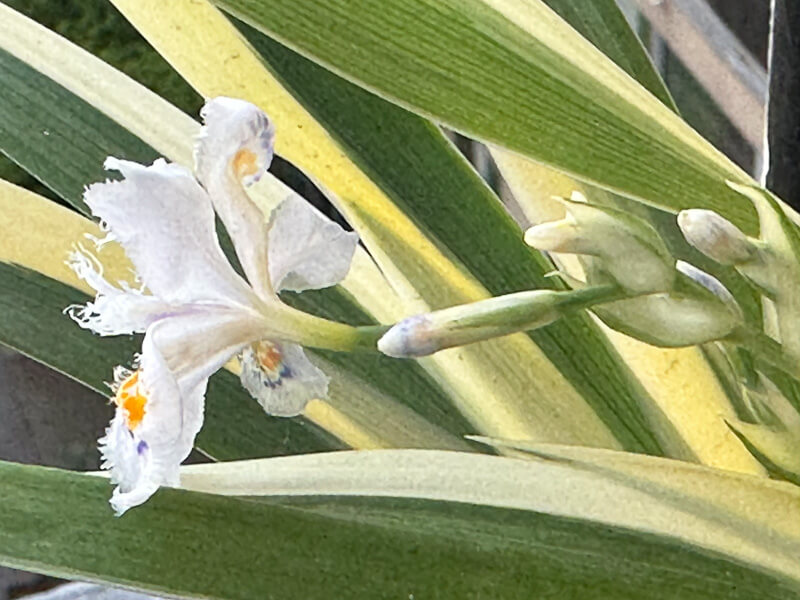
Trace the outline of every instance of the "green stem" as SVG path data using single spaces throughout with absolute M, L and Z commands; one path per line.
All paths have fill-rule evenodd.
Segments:
M 377 352 L 377 342 L 390 326 L 380 325 L 360 326 L 356 327 L 310 315 L 304 314 L 304 328 L 305 333 L 300 343 L 305 346 L 310 347 L 344 352 L 363 351 Z
M 356 332 L 353 345 L 351 351 L 361 351 L 378 352 L 377 347 L 378 340 L 390 329 L 391 325 L 373 325 L 371 326 L 360 326 L 355 328 Z
M 570 312 L 590 308 L 593 306 L 630 298 L 634 297 L 619 286 L 615 285 L 604 285 L 602 286 L 590 287 L 563 292 L 561 294 L 561 298 L 558 303 L 559 308 L 565 312 Z
M 390 326 L 376 325 L 356 327 L 310 314 L 278 302 L 261 307 L 265 326 L 264 337 L 286 340 L 307 347 L 345 352 L 360 351 L 370 351 L 377 352 L 377 342 Z

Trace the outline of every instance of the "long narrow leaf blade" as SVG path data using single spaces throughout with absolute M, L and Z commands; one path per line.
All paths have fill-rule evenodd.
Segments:
M 163 489 L 149 503 L 116 520 L 110 513 L 104 499 L 109 483 L 95 477 L 41 468 L 0 463 L 0 514 L 0 563 L 68 578 L 106 582 L 164 595 L 231 600 L 271 597 L 304 600 L 327 599 L 344 589 L 353 600 L 383 598 L 477 598 L 517 599 L 543 597 L 634 600 L 639 598 L 697 600 L 791 599 L 800 597 L 797 584 L 707 551 L 699 551 L 665 538 L 583 520 L 558 517 L 536 512 L 450 502 L 377 498 L 310 498 L 306 500 L 282 500 L 286 505 Z
M 677 112 L 677 107 L 664 81 L 648 55 L 638 36 L 634 32 L 616 0 L 594 0 L 590 3 L 574 2 L 570 0 L 543 0 L 547 6 L 627 73 L 649 91 L 666 106 Z
M 800 521 L 787 522 L 800 508 L 800 489 L 790 484 L 643 455 L 577 447 L 551 446 L 509 442 L 504 446 L 528 451 L 546 460 L 530 461 L 451 452 L 394 450 L 371 452 L 350 452 L 184 467 L 183 485 L 191 489 L 239 495 L 335 495 L 421 498 L 528 510 L 593 521 L 679 539 L 685 543 L 728 555 L 731 559 L 751 563 L 800 584 L 800 567 L 796 560 L 800 547 Z M 436 478 L 424 476 L 436 471 Z

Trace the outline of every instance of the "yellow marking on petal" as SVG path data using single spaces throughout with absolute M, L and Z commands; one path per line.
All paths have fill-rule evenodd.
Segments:
M 232 161 L 232 165 L 235 173 L 240 179 L 247 176 L 253 176 L 258 172 L 257 157 L 255 153 L 247 149 L 240 149 L 235 155 Z
M 115 396 L 115 403 L 126 412 L 126 423 L 129 430 L 133 431 L 138 427 L 144 417 L 146 411 L 145 409 L 148 399 L 142 390 L 139 381 L 139 372 L 137 371 L 126 378 L 119 387 Z
M 251 345 L 251 349 L 257 366 L 261 371 L 262 375 L 268 380 L 265 383 L 271 387 L 274 385 L 279 385 L 284 377 L 291 377 L 292 373 L 290 368 L 284 361 L 284 356 L 277 345 L 267 340 L 263 340 Z

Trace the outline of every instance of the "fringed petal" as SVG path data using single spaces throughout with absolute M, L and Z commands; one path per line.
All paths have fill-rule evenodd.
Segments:
M 209 377 L 244 346 L 263 335 L 262 320 L 247 311 L 211 306 L 188 306 L 183 313 L 159 320 L 149 328 L 145 336 L 137 371 L 133 373 L 120 370 L 115 374 L 117 412 L 100 444 L 104 468 L 112 470 L 112 481 L 119 485 L 112 496 L 111 505 L 118 514 L 145 501 L 162 485 L 177 486 L 180 463 L 188 456 L 203 422 L 204 395 Z
M 208 196 L 189 171 L 181 166 L 158 160 L 150 166 L 109 158 L 104 166 L 122 173 L 124 180 L 94 184 L 87 189 L 83 198 L 113 239 L 121 243 L 145 285 L 155 296 L 168 303 L 183 303 L 214 300 L 243 304 L 252 303 L 253 292 L 231 267 L 220 248 L 216 234 L 214 213 Z
M 78 277 L 85 281 L 97 294 L 93 302 L 82 305 L 72 305 L 66 308 L 65 312 L 82 327 L 103 336 L 112 335 L 123 335 L 145 331 L 148 326 L 165 315 L 175 310 L 174 306 L 164 302 L 153 296 L 143 294 L 141 290 L 130 288 L 126 282 L 120 282 L 118 287 L 112 284 L 104 278 L 102 266 L 94 256 L 83 248 L 79 247 L 70 254 L 67 264 L 74 270 Z
M 100 442 L 100 451 L 103 459 L 102 468 L 110 470 L 112 483 L 116 484 L 110 503 L 116 514 L 121 515 L 130 508 L 142 504 L 162 485 L 177 485 L 179 478 L 179 466 L 191 450 L 194 438 L 201 427 L 205 387 L 197 386 L 193 389 L 181 389 L 179 383 L 166 368 L 163 359 L 146 339 L 139 368 L 135 373 L 118 368 L 116 375 L 116 413 Z
M 243 100 L 225 97 L 217 97 L 206 102 L 200 113 L 204 125 L 195 147 L 195 160 L 198 179 L 205 184 L 222 169 L 231 168 L 246 186 L 258 180 L 269 167 L 273 157 L 275 132 L 274 126 L 264 112 L 254 105 Z

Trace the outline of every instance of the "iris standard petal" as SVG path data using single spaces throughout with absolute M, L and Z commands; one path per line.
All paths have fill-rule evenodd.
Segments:
M 301 291 L 307 289 L 320 289 L 336 284 L 346 276 L 358 241 L 357 234 L 346 231 L 318 211 L 299 195 L 293 194 L 286 198 L 271 214 L 268 242 L 269 246 L 269 270 L 273 289 Z
M 238 258 L 251 285 L 263 299 L 274 297 L 268 276 L 266 226 L 264 215 L 248 196 L 244 188 L 260 178 L 269 166 L 273 156 L 274 128 L 266 115 L 253 104 L 237 99 L 218 97 L 207 102 L 200 113 L 205 123 L 195 147 L 195 168 L 198 179 L 208 192 L 216 210 L 233 240 Z
M 122 181 L 93 184 L 85 192 L 85 201 L 109 233 L 109 237 L 121 243 L 141 279 L 152 294 L 169 303 L 182 303 L 213 300 L 220 300 L 243 304 L 251 303 L 252 292 L 229 264 L 220 247 L 216 236 L 214 214 L 210 199 L 188 170 L 178 165 L 158 160 L 150 166 L 109 158 L 105 168 L 119 171 L 126 178 Z

